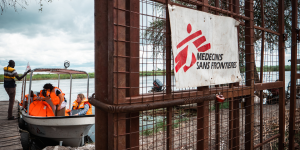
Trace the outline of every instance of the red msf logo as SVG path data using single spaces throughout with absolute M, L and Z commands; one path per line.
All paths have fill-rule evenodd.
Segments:
M 193 43 L 196 48 L 197 48 L 198 52 L 204 52 L 210 49 L 211 47 L 210 43 L 203 45 L 202 45 L 206 40 L 205 36 L 201 36 L 203 31 L 199 30 L 198 31 L 192 34 L 191 34 L 183 40 L 177 45 L 177 49 L 181 48 L 183 46 L 190 41 L 196 38 L 197 38 Z M 189 66 L 185 65 L 187 60 L 188 50 L 188 44 L 184 49 L 179 52 L 175 58 L 175 62 L 176 64 L 175 68 L 176 74 L 183 65 L 184 73 L 196 63 L 196 58 L 194 53 L 192 53 L 192 56 L 191 63 Z M 187 32 L 190 33 L 191 33 L 192 28 L 190 24 L 188 24 L 187 28 Z

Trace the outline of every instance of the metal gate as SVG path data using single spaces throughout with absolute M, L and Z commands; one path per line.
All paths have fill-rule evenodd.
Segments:
M 300 149 L 299 148 L 300 138 L 299 128 L 300 118 L 300 113 L 299 92 L 300 94 L 299 87 L 299 80 L 297 79 L 300 79 L 299 73 L 297 65 L 300 64 L 300 55 L 298 50 L 299 36 L 299 28 L 298 21 L 300 16 L 298 15 L 299 9 L 299 5 L 297 0 L 293 0 L 291 1 L 292 11 L 292 15 L 291 20 L 289 20 L 292 26 L 291 29 L 292 34 L 291 39 L 290 45 L 291 49 L 291 71 L 290 92 L 290 96 L 291 102 L 290 100 L 289 121 L 289 146 L 288 148 L 292 150 L 296 148 Z
M 95 140 L 96 149 L 197 149 L 201 150 L 208 149 L 249 149 L 262 148 L 267 149 L 274 148 L 283 149 L 286 141 L 285 107 L 285 51 L 284 16 L 284 1 L 242 0 L 97 0 L 95 4 L 95 93 L 89 100 L 96 108 Z M 238 30 L 239 44 L 239 61 L 241 74 L 243 78 L 243 82 L 181 89 L 175 89 L 174 69 L 174 60 L 172 56 L 169 17 L 167 9 L 168 4 L 175 5 L 219 15 L 232 17 L 241 22 Z M 153 89 L 153 81 L 158 79 L 164 84 L 160 92 Z M 223 103 L 215 101 L 215 95 L 219 93 L 223 94 L 226 99 Z

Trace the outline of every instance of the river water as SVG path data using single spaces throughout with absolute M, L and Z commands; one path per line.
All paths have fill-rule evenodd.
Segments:
M 71 102 L 75 101 L 77 94 L 82 93 L 86 96 L 87 96 L 87 79 L 73 79 L 72 82 Z M 165 83 L 165 77 L 163 76 L 142 76 L 144 77 L 140 77 L 140 87 L 146 87 L 140 89 L 140 93 L 145 93 L 150 90 L 151 90 L 153 80 L 158 79 L 164 83 Z M 43 85 L 46 83 L 50 83 L 57 87 L 59 81 L 55 80 L 35 80 L 37 81 L 32 81 L 32 90 L 35 91 L 39 91 L 43 89 Z M 67 108 L 69 107 L 70 93 L 70 80 L 68 79 L 61 79 L 60 81 L 59 88 L 66 94 L 66 98 L 68 102 Z M 278 72 L 266 72 L 264 76 L 264 81 L 270 82 L 274 82 L 279 77 Z M 3 86 L 3 82 L 0 82 L 0 101 L 8 100 L 9 98 Z M 17 84 L 16 93 L 16 100 L 20 101 L 21 97 L 22 83 L 21 81 L 17 81 L 16 84 Z M 95 83 L 93 77 L 89 82 L 89 96 L 93 94 L 95 90 L 94 87 Z M 287 87 L 290 80 L 290 71 L 286 71 L 285 74 L 285 88 Z M 88 134 L 92 139 L 94 142 L 95 136 L 95 126 L 93 126 L 90 130 Z M 29 87 L 29 82 L 27 82 L 26 87 L 26 94 L 28 93 Z M 172 81 L 174 84 L 174 79 L 172 76 Z M 144 123 L 146 122 L 142 121 L 140 122 L 143 122 L 143 126 L 145 127 Z M 95 108 L 94 110 L 93 108 L 93 114 L 94 112 Z M 175 90 L 179 90 L 177 89 L 172 89 Z

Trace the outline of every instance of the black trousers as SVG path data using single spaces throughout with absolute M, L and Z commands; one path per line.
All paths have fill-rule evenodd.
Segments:
M 16 88 L 5 88 L 6 91 L 9 97 L 9 101 L 8 114 L 8 118 L 12 117 L 13 106 L 15 101 Z

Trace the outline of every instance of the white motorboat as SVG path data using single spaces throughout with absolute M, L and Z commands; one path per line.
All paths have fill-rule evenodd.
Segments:
M 62 144 L 66 146 L 77 147 L 82 145 L 84 136 L 86 136 L 91 127 L 95 124 L 95 115 L 73 116 L 66 116 L 46 117 L 42 117 L 30 116 L 23 108 L 22 112 L 22 116 L 23 120 L 27 123 L 29 132 L 34 135 L 41 137 L 48 138 L 58 142 L 62 141 Z M 89 91 L 89 75 L 84 71 L 73 70 L 67 69 L 45 68 L 39 68 L 31 71 L 30 82 L 29 87 L 29 91 L 31 91 L 31 87 L 32 79 L 33 72 L 44 72 L 55 73 L 59 75 L 62 74 L 70 74 L 70 95 L 71 95 L 72 79 L 72 74 L 85 74 L 88 76 L 87 83 L 87 94 Z M 26 87 L 26 79 L 24 79 L 22 89 L 22 99 L 25 95 Z M 71 100 L 69 102 L 69 108 L 71 108 Z M 30 104 L 29 103 L 27 107 L 28 109 Z M 29 92 L 29 98 L 31 92 Z M 59 78 L 58 83 L 59 85 Z M 87 96 L 88 98 L 88 93 Z

